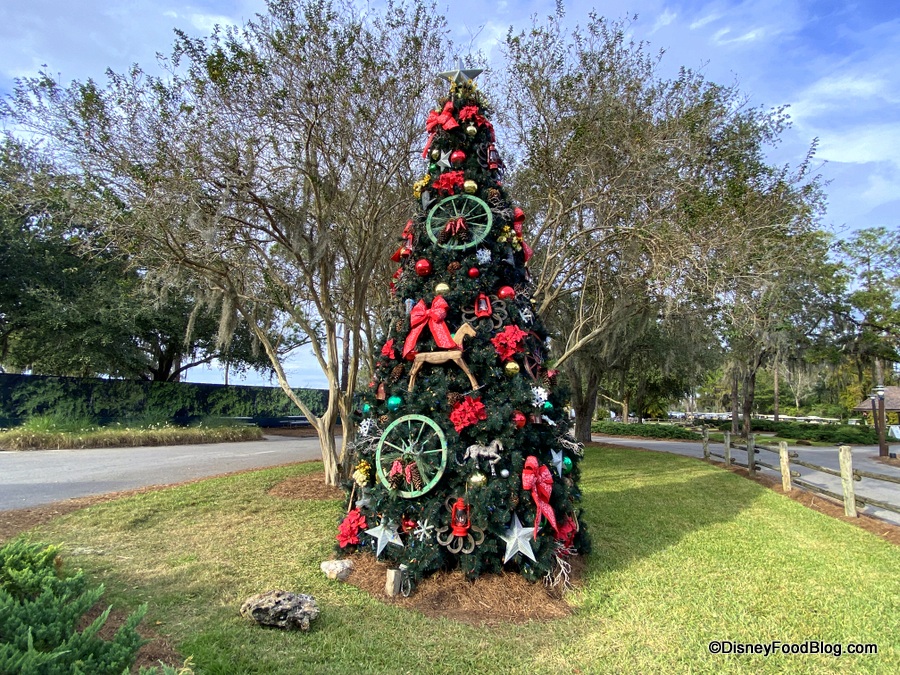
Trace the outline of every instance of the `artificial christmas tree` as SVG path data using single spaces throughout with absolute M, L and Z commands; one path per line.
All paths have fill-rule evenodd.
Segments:
M 569 422 L 554 371 L 546 366 L 548 334 L 532 308 L 533 285 L 526 264 L 532 253 L 523 237 L 524 213 L 510 203 L 502 184 L 503 163 L 498 152 L 487 104 L 473 81 L 481 70 L 464 70 L 441 73 L 450 83 L 450 92 L 429 115 L 424 156 L 428 173 L 413 187 L 419 214 L 403 228 L 400 244 L 391 259 L 400 264 L 391 283 L 397 306 L 379 350 L 377 368 L 361 409 L 356 465 L 347 516 L 340 525 L 338 539 L 341 549 L 369 548 L 382 560 L 405 566 L 414 581 L 438 569 L 461 567 L 469 577 L 514 568 L 531 580 L 564 578 L 568 556 L 588 551 L 589 541 L 578 510 L 581 446 L 568 437 Z

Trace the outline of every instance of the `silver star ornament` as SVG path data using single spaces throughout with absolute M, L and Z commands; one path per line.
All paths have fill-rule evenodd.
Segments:
M 462 58 L 458 58 L 458 65 L 457 69 L 443 72 L 438 74 L 438 76 L 458 85 L 462 85 L 474 79 L 483 72 L 483 69 L 463 69 Z
M 504 560 L 504 564 L 510 560 L 516 553 L 521 553 L 536 562 L 530 540 L 534 533 L 534 528 L 523 528 L 517 514 L 513 513 L 512 527 L 506 531 L 500 538 L 506 542 L 506 548 Z
M 564 464 L 563 462 L 564 456 L 562 451 L 551 450 L 552 462 L 556 468 L 558 475 L 561 476 L 563 475 L 563 468 Z
M 377 548 L 376 557 L 380 556 L 387 544 L 392 544 L 403 548 L 402 540 L 400 538 L 397 525 L 390 521 L 383 521 L 379 526 L 365 530 L 366 533 L 373 537 L 377 538 Z
M 450 155 L 451 153 L 448 151 L 442 151 L 440 158 L 436 163 L 440 168 L 447 169 L 451 168 Z

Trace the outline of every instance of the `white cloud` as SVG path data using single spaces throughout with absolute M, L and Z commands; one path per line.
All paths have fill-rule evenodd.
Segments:
M 205 33 L 211 33 L 216 25 L 223 27 L 238 25 L 233 19 L 222 15 L 204 14 L 195 13 L 190 16 L 190 22 L 195 28 Z
M 854 109 L 860 112 L 864 109 L 872 107 L 883 107 L 884 103 L 893 104 L 900 103 L 900 97 L 895 93 L 898 87 L 885 77 L 867 72 L 858 73 L 847 72 L 839 74 L 833 74 L 820 79 L 801 92 L 798 100 L 791 104 L 791 115 L 796 120 L 802 120 L 832 112 Z
M 832 130 L 820 134 L 820 144 L 817 154 L 819 158 L 830 161 L 862 164 L 872 162 L 888 162 L 896 165 L 900 160 L 900 122 L 862 125 L 842 131 Z
M 650 32 L 651 35 L 662 28 L 671 24 L 677 18 L 677 14 L 666 9 L 662 14 L 658 16 Z
M 689 26 L 689 30 L 695 30 L 715 21 L 721 18 L 723 15 L 716 13 L 710 14 L 695 20 Z

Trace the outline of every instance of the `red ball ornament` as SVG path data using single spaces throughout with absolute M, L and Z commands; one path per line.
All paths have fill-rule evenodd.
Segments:
M 515 296 L 515 290 L 510 286 L 503 286 L 498 290 L 497 295 L 499 299 L 506 300 L 512 300 Z
M 455 165 L 462 164 L 466 159 L 466 155 L 464 151 L 458 149 L 453 151 L 450 155 L 450 159 L 451 163 Z
M 516 410 L 513 415 L 513 421 L 516 428 L 520 428 L 524 427 L 527 421 L 526 415 L 520 411 Z
M 468 276 L 473 279 L 479 277 L 480 273 L 480 271 L 477 267 L 473 267 L 468 270 Z
M 415 263 L 415 267 L 416 273 L 420 276 L 427 276 L 431 274 L 433 269 L 432 264 L 429 260 L 425 259 L 420 259 Z

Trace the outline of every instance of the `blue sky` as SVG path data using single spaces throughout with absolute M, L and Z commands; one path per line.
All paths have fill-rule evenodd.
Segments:
M 752 104 L 770 107 L 788 104 L 793 125 L 772 157 L 779 162 L 799 162 L 814 138 L 820 139 L 817 157 L 820 172 L 827 181 L 828 207 L 825 223 L 839 235 L 856 228 L 881 225 L 896 229 L 900 221 L 900 8 L 890 0 L 843 1 L 829 0 L 723 0 L 703 1 L 611 0 L 603 3 L 565 2 L 567 22 L 583 24 L 590 8 L 612 19 L 639 16 L 630 28 L 635 39 L 647 41 L 653 50 L 665 50 L 661 71 L 673 75 L 681 65 L 701 71 L 708 79 L 725 84 L 736 82 Z M 120 71 L 135 62 L 151 67 L 157 52 L 169 52 L 174 27 L 196 35 L 206 35 L 215 24 L 241 23 L 263 9 L 262 0 L 117 0 L 7 0 L 0 5 L 0 93 L 9 92 L 14 77 L 34 75 L 43 64 L 64 79 L 100 78 L 107 67 Z M 547 0 L 482 2 L 455 0 L 447 14 L 457 44 L 473 44 L 490 55 L 510 27 L 526 28 L 532 15 L 540 18 L 552 13 L 556 4 Z M 324 382 L 316 367 L 296 366 L 291 374 L 296 386 L 318 386 Z M 195 372 L 190 378 L 222 382 L 219 371 Z M 445 62 L 432 64 L 435 72 L 453 61 L 454 54 L 447 54 Z

